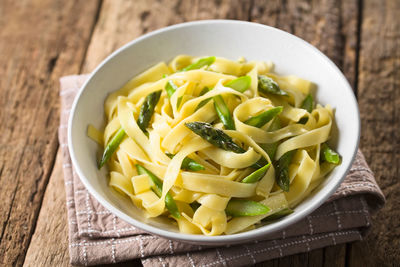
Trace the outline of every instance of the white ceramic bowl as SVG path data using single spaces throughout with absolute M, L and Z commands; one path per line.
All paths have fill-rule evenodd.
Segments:
M 68 126 L 68 143 L 73 165 L 81 180 L 88 190 L 99 202 L 116 215 L 127 222 L 148 232 L 171 239 L 206 245 L 229 244 L 238 243 L 258 239 L 289 226 L 307 215 L 320 206 L 329 196 L 333 194 L 346 175 L 356 154 L 360 131 L 360 123 L 358 107 L 354 94 L 346 79 L 333 62 L 313 46 L 299 38 L 283 31 L 267 26 L 247 22 L 223 20 L 208 20 L 179 24 L 149 33 L 127 44 L 113 53 L 97 67 L 80 91 L 74 102 Z M 178 54 L 201 56 L 213 55 L 233 59 L 243 56 L 248 60 L 260 60 L 275 62 L 275 71 L 280 74 L 293 74 L 312 81 L 317 84 L 316 98 L 319 103 L 330 104 L 336 109 L 335 116 L 336 125 L 333 130 L 331 142 L 343 158 L 342 164 L 334 169 L 312 195 L 295 208 L 294 213 L 278 221 L 247 232 L 231 235 L 211 236 L 181 234 L 173 227 L 158 219 L 145 220 L 141 212 L 128 200 L 111 191 L 108 185 L 105 170 L 99 171 L 96 166 L 96 155 L 99 147 L 85 134 L 89 123 L 99 127 L 104 123 L 103 103 L 108 94 L 118 89 L 134 76 L 161 61 L 169 61 Z

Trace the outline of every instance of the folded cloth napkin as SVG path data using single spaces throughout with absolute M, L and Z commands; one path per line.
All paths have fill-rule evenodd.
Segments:
M 59 131 L 59 139 L 63 157 L 63 164 L 69 227 L 69 247 L 71 263 L 75 265 L 88 265 L 114 263 L 131 259 L 140 258 L 144 266 L 240 266 L 294 254 L 328 246 L 362 239 L 370 225 L 370 213 L 378 210 L 384 203 L 384 197 L 374 178 L 373 174 L 366 163 L 363 154 L 359 151 L 352 167 L 344 181 L 333 196 L 328 201 L 306 218 L 282 231 L 265 237 L 265 241 L 250 241 L 245 244 L 210 248 L 173 241 L 158 237 L 136 228 L 120 219 L 106 209 L 92 197 L 84 187 L 72 166 L 67 144 L 67 124 L 70 110 L 74 97 L 88 75 L 61 77 L 61 119 Z

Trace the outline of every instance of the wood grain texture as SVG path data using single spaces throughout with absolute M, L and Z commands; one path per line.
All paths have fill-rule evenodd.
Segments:
M 117 48 L 136 38 L 145 33 L 167 26 L 187 21 L 207 19 L 220 19 L 224 18 L 244 20 L 248 20 L 250 8 L 250 1 L 229 0 L 213 1 L 200 1 L 192 0 L 188 1 L 172 0 L 149 1 L 143 0 L 133 2 L 121 0 L 105 0 L 92 38 L 84 65 L 83 72 L 90 72 L 108 55 Z
M 343 245 L 330 246 L 325 248 L 324 251 L 324 255 L 323 262 L 322 266 L 327 267 L 344 267 L 346 266 L 347 248 L 346 244 L 341 244 Z
M 387 199 L 386 206 L 373 217 L 373 226 L 365 242 L 356 243 L 350 250 L 349 266 L 378 266 L 399 265 L 400 259 L 400 182 L 399 178 L 400 154 L 400 40 L 400 2 L 395 0 L 379 1 L 370 0 L 363 3 L 360 51 L 358 91 L 360 112 L 362 121 L 361 148 L 371 168 L 375 172 L 375 176 Z
M 0 104 L 1 108 L 0 119 L 1 130 L 0 145 L 0 265 L 22 265 L 32 235 L 47 183 L 52 170 L 58 145 L 57 132 L 59 114 L 58 87 L 58 78 L 63 75 L 78 72 L 86 50 L 98 3 L 94 0 L 87 4 L 80 1 L 69 1 L 38 0 L 34 1 L 0 1 L 0 78 Z
M 68 235 L 67 212 L 65 202 L 65 190 L 62 165 L 62 154 L 60 149 L 57 154 L 56 162 L 47 187 L 43 200 L 42 207 L 39 214 L 36 228 L 31 240 L 30 245 L 25 258 L 24 266 L 68 266 L 69 261 L 68 246 Z

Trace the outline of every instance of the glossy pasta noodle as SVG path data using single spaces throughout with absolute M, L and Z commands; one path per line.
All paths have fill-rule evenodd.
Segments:
M 182 233 L 212 235 L 232 234 L 251 229 L 267 221 L 275 220 L 292 212 L 294 207 L 306 197 L 340 161 L 340 156 L 327 145 L 334 115 L 331 106 L 315 105 L 312 95 L 315 86 L 310 82 L 295 76 L 279 76 L 273 72 L 273 64 L 259 61 L 247 62 L 243 59 L 235 61 L 217 57 L 195 58 L 184 54 L 174 58 L 168 65 L 162 62 L 133 78 L 122 88 L 108 96 L 105 102 L 106 125 L 102 133 L 89 124 L 88 135 L 105 148 L 99 164 L 100 169 L 106 162 L 109 170 L 109 185 L 120 193 L 126 196 L 149 217 L 166 216 Z

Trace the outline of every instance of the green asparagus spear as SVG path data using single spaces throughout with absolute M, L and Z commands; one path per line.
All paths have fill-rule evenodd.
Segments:
M 216 58 L 214 56 L 210 57 L 202 58 L 190 65 L 186 67 L 179 71 L 186 71 L 198 69 L 202 68 L 202 67 L 211 65 L 215 60 Z
M 206 99 L 202 101 L 201 101 L 195 109 L 195 111 L 196 111 L 202 107 L 209 102 L 212 98 L 208 98 Z
M 121 127 L 113 137 L 107 145 L 103 153 L 102 158 L 98 165 L 98 169 L 101 169 L 104 164 L 110 159 L 112 155 L 118 147 L 124 138 L 125 136 L 125 132 L 123 128 Z
M 221 130 L 212 127 L 211 124 L 202 122 L 190 122 L 185 124 L 185 126 L 204 139 L 215 146 L 225 150 L 231 151 L 237 153 L 245 153 L 246 151 L 232 140 L 232 138 Z M 257 169 L 264 166 L 268 163 L 263 157 L 258 161 L 251 166 Z
M 185 126 L 204 139 L 215 146 L 219 147 L 219 148 L 237 153 L 242 153 L 246 152 L 244 149 L 234 142 L 230 136 L 226 134 L 220 129 L 213 128 L 211 124 L 203 122 L 190 122 L 185 124 Z
M 259 144 L 262 149 L 269 155 L 270 159 L 273 159 L 275 156 L 276 151 L 279 143 L 277 142 L 273 142 L 275 143 L 267 143 Z M 274 131 L 275 131 L 281 128 L 281 125 L 280 120 L 277 116 L 272 122 L 268 130 L 269 132 Z
M 231 199 L 228 203 L 226 208 L 225 211 L 227 215 L 235 217 L 248 216 L 253 216 L 262 215 L 267 213 L 271 210 L 268 207 L 258 202 L 242 199 Z
M 196 171 L 205 170 L 205 167 L 203 165 L 188 157 L 185 157 L 185 158 L 182 163 L 181 168 L 184 170 L 189 170 Z
M 268 164 L 268 162 L 265 158 L 261 157 L 258 161 L 251 166 L 252 168 L 257 169 L 261 168 L 266 165 Z
M 292 209 L 289 208 L 285 208 L 269 216 L 262 220 L 263 221 L 273 221 L 279 219 L 288 215 L 294 212 Z
M 160 97 L 162 91 L 160 90 L 155 92 L 154 92 L 147 95 L 141 107 L 137 123 L 141 130 L 145 133 L 147 132 L 146 130 L 154 112 L 155 107 L 159 101 Z
M 213 96 L 215 109 L 220 119 L 224 125 L 226 129 L 230 130 L 234 130 L 235 128 L 234 121 L 230 112 L 224 101 L 224 100 L 221 95 L 219 95 L 214 97 Z M 229 82 L 224 86 L 229 87 L 240 92 L 244 92 L 249 87 L 251 82 L 251 78 L 248 76 L 243 76 Z
M 137 167 L 138 174 L 142 175 L 143 174 L 147 174 L 155 186 L 152 187 L 153 191 L 159 196 L 157 197 L 161 197 L 162 193 L 162 187 L 163 185 L 161 179 L 159 178 L 154 174 L 150 171 L 144 167 L 138 164 L 136 164 L 136 169 Z M 177 206 L 175 201 L 169 191 L 166 195 L 165 200 L 165 205 L 168 210 L 172 216 L 178 219 L 180 218 L 180 214 Z
M 242 180 L 243 183 L 254 183 L 260 180 L 264 176 L 268 169 L 270 165 L 270 163 L 269 163 L 263 167 L 260 168 L 249 175 Z
M 202 100 L 195 109 L 195 111 L 196 111 L 202 107 L 209 102 L 212 98 L 209 98 Z M 204 87 L 202 91 L 201 91 L 199 96 L 201 96 L 205 94 L 211 90 L 207 87 Z
M 269 93 L 277 95 L 287 96 L 288 94 L 279 87 L 278 83 L 276 83 L 273 79 L 263 75 L 259 75 L 258 78 L 258 90 L 262 92 L 263 93 Z
M 247 124 L 255 127 L 260 128 L 270 121 L 276 116 L 280 114 L 282 112 L 283 108 L 282 106 L 278 106 L 270 109 L 256 116 L 252 117 L 246 121 L 244 122 Z
M 163 186 L 162 183 L 161 179 L 160 179 L 154 174 L 150 171 L 148 170 L 144 167 L 138 164 L 136 164 L 137 171 L 139 175 L 145 174 L 148 175 L 152 182 L 155 186 L 154 190 L 156 194 L 160 197 L 161 197 L 162 187 Z
M 178 110 L 179 108 L 183 98 L 183 94 L 182 96 L 178 97 L 176 107 Z
M 199 96 L 203 96 L 204 95 L 211 90 L 211 89 L 206 86 L 205 86 L 200 93 Z
M 314 105 L 314 101 L 313 98 L 311 94 L 308 94 L 305 99 L 304 99 L 302 103 L 301 108 L 307 110 L 307 112 L 311 113 L 313 109 Z M 300 125 L 301 124 L 306 124 L 308 120 L 308 117 L 304 117 L 299 120 Z
M 196 171 L 205 170 L 205 168 L 203 165 L 188 157 L 185 157 L 181 165 L 181 169 L 186 170 Z M 172 159 L 175 155 L 170 153 L 166 153 L 167 156 Z
M 222 96 L 220 95 L 218 95 L 213 97 L 214 101 L 214 106 L 217 113 L 220 119 L 224 125 L 227 130 L 235 130 L 235 125 L 231 114 Z
M 167 94 L 169 98 L 173 95 L 178 88 L 173 82 L 174 81 L 170 80 L 166 83 L 165 87 Z
M 308 94 L 305 98 L 302 103 L 301 108 L 307 110 L 307 112 L 311 113 L 313 109 L 314 105 L 314 101 L 312 95 L 310 94 Z
M 283 107 L 279 106 L 271 109 L 257 116 L 251 118 L 244 123 L 257 127 L 261 127 L 272 119 L 277 115 L 282 112 Z M 274 143 L 270 143 L 260 144 L 260 145 L 269 156 L 270 158 L 274 158 L 275 153 L 278 145 L 278 141 Z M 280 127 L 280 122 L 279 118 L 275 118 L 270 127 L 268 130 L 270 131 L 274 131 L 279 129 Z M 262 166 L 266 164 L 267 163 L 260 165 Z M 256 163 L 261 163 L 260 161 Z M 266 163 L 265 159 L 264 160 Z
M 178 219 L 180 218 L 180 214 L 176 203 L 171 194 L 169 193 L 168 192 L 165 198 L 165 204 L 168 210 L 174 218 Z
M 242 93 L 246 91 L 249 87 L 251 83 L 251 77 L 249 76 L 243 76 L 229 82 L 223 86 L 231 88 Z
M 321 145 L 321 160 L 330 163 L 337 165 L 341 163 L 340 155 L 329 147 L 326 143 L 325 143 Z
M 295 150 L 294 150 L 286 152 L 286 153 L 278 160 L 276 168 L 277 171 L 276 176 L 276 182 L 283 191 L 288 192 L 289 190 L 290 181 L 289 172 L 289 166 L 293 156 L 295 152 Z

